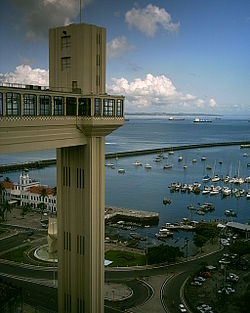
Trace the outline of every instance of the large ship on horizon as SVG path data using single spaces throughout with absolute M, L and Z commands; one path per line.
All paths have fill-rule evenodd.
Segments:
M 212 121 L 213 120 L 207 119 L 201 119 L 197 117 L 195 117 L 193 121 L 195 123 L 211 123 Z

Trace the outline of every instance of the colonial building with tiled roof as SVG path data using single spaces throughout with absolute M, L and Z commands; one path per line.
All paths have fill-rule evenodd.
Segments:
M 35 209 L 39 208 L 38 207 L 39 203 L 44 203 L 46 211 L 56 213 L 56 189 L 49 188 L 48 186 L 42 186 L 38 181 L 32 180 L 27 172 L 23 172 L 19 178 L 19 182 L 15 183 L 4 181 L 1 182 L 2 190 L 2 194 L 0 198 L 0 202 L 3 202 L 5 199 L 11 203 L 15 203 L 21 206 L 30 205 Z M 42 197 L 42 193 L 43 189 L 46 196 Z

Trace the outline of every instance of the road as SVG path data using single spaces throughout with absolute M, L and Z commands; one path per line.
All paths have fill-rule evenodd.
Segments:
M 113 270 L 109 269 L 105 270 L 105 282 L 122 282 L 129 286 L 134 292 L 133 296 L 127 300 L 118 302 L 105 301 L 105 313 L 109 313 L 116 312 L 142 304 L 150 296 L 150 289 L 141 284 L 138 279 L 150 276 L 162 275 L 171 276 L 162 290 L 162 300 L 163 306 L 167 308 L 167 312 L 171 313 L 175 313 L 179 312 L 178 307 L 180 300 L 180 289 L 187 277 L 199 269 L 201 263 L 205 261 L 209 264 L 216 264 L 224 252 L 220 251 L 205 257 L 182 263 L 152 268 L 143 269 L 135 268 L 128 270 L 117 269 Z M 5 279 L 15 282 L 15 285 L 22 287 L 24 295 L 24 302 L 28 304 L 44 307 L 52 311 L 57 311 L 57 288 L 53 287 L 54 268 L 42 268 L 31 266 L 18 266 L 15 264 L 6 264 L 0 261 L 0 276 L 4 275 Z M 27 238 L 36 239 L 43 234 L 35 233 L 30 236 L 25 232 L 0 241 L 0 247 L 1 251 L 7 250 L 22 244 Z M 49 287 L 39 283 L 39 279 L 49 282 Z M 6 274 L 11 276 L 14 278 L 6 278 Z M 36 280 L 37 283 L 31 282 L 31 280 Z M 25 278 L 20 280 L 18 277 Z M 25 279 L 29 279 L 28 283 Z

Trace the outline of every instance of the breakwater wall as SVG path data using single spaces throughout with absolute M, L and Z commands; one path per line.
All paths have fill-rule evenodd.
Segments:
M 140 211 L 131 209 L 121 208 L 110 207 L 106 207 L 105 210 L 105 220 L 106 222 L 110 221 L 115 222 L 115 223 L 119 221 L 139 223 L 143 225 L 158 225 L 159 219 L 159 214 L 155 212 L 144 211 Z
M 116 157 L 120 158 L 124 157 L 137 156 L 149 154 L 162 153 L 172 151 L 177 151 L 191 149 L 205 148 L 214 147 L 224 146 L 243 145 L 249 145 L 250 141 L 234 141 L 232 142 L 227 142 L 209 143 L 201 144 L 183 145 L 166 147 L 161 148 L 149 149 L 129 151 L 110 153 L 105 154 L 105 158 L 108 159 L 116 158 Z M 56 165 L 56 159 L 51 159 L 47 160 L 43 160 L 26 162 L 22 163 L 10 164 L 0 165 L 0 173 L 4 173 L 13 171 L 17 171 L 26 169 L 39 168 L 44 168 L 44 167 Z
M 149 149 L 120 152 L 114 153 L 107 153 L 105 156 L 106 159 L 110 159 L 118 157 L 123 157 L 136 156 L 148 154 L 162 153 L 172 151 L 177 151 L 191 149 L 205 148 L 214 147 L 225 146 L 242 145 L 246 145 L 250 144 L 250 142 L 248 141 L 236 141 L 232 142 L 225 142 L 211 143 L 197 144 L 187 145 L 173 146 L 162 148 Z
M 12 164 L 8 164 L 0 165 L 0 173 L 4 173 L 9 172 L 22 170 L 35 168 L 37 169 L 46 167 L 56 165 L 56 159 L 49 159 L 47 160 L 33 161 L 21 163 Z

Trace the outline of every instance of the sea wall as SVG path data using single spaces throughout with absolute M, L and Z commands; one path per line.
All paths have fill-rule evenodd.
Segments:
M 107 153 L 105 156 L 106 159 L 110 159 L 118 157 L 121 158 L 121 157 L 136 156 L 149 154 L 162 153 L 171 151 L 175 151 L 191 149 L 204 148 L 214 147 L 221 146 L 228 146 L 239 145 L 239 146 L 243 144 L 246 145 L 250 144 L 250 142 L 248 141 L 237 141 L 233 142 L 226 142 L 210 143 L 198 144 L 186 145 L 174 146 L 163 148 L 148 149 L 142 150 L 127 151 L 123 152 L 111 153 Z
M 197 144 L 187 145 L 173 146 L 162 148 L 139 150 L 121 152 L 111 153 L 107 153 L 105 156 L 106 159 L 110 159 L 118 157 L 119 158 L 132 156 L 136 156 L 149 154 L 162 153 L 172 151 L 177 151 L 191 149 L 205 148 L 222 146 L 245 145 L 250 145 L 250 141 L 235 141 L 231 142 L 225 142 L 211 143 Z M 0 173 L 4 173 L 8 172 L 34 168 L 41 168 L 49 166 L 56 165 L 56 159 L 50 159 L 48 160 L 32 161 L 30 162 L 11 164 L 0 165 Z

